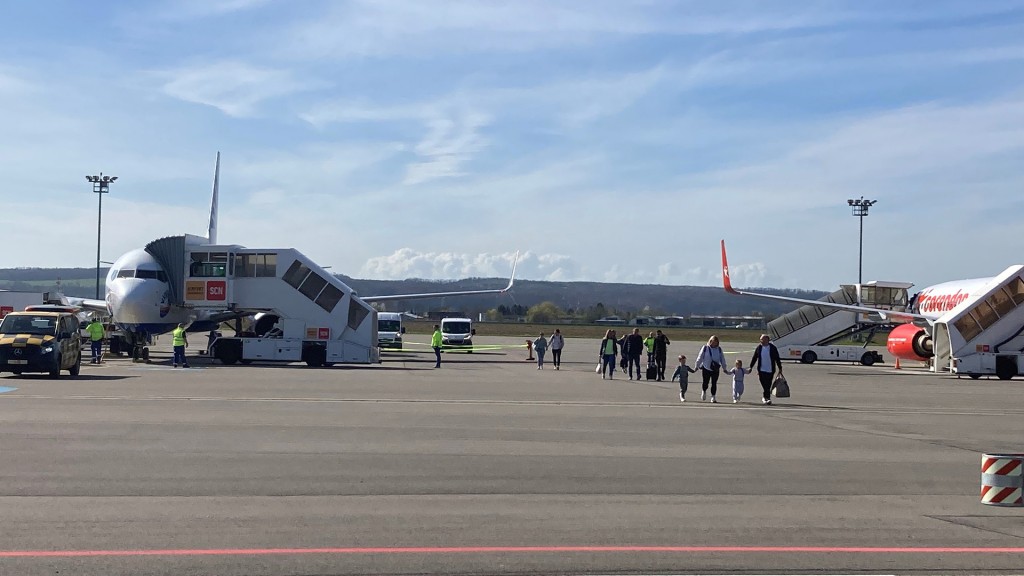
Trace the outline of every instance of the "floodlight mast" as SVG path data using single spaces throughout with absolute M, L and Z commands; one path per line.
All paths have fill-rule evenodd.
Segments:
M 87 175 L 86 178 L 93 186 L 93 192 L 98 195 L 98 212 L 97 235 L 96 268 L 96 275 L 95 298 L 100 299 L 100 262 L 102 211 L 102 198 L 104 193 L 109 193 L 109 186 L 119 177 L 104 175 L 102 172 L 98 175 Z
M 858 282 L 857 289 L 857 304 L 861 306 L 862 276 L 863 248 L 863 225 L 864 217 L 868 215 L 869 208 L 877 202 L 877 200 L 865 200 L 862 195 L 859 199 L 848 199 L 848 204 L 852 209 L 852 215 L 859 218 L 860 223 L 859 230 Z

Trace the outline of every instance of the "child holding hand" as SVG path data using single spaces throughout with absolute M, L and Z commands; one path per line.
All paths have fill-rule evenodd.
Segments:
M 688 386 L 688 375 L 697 371 L 686 364 L 686 356 L 680 355 L 678 359 L 679 364 L 672 376 L 671 381 L 673 381 L 677 378 L 679 378 L 680 388 L 679 398 L 681 402 L 685 402 L 685 396 Z
M 734 367 L 723 371 L 728 374 L 732 374 L 733 398 L 733 403 L 738 403 L 744 391 L 744 376 L 753 370 L 749 368 L 744 369 L 742 360 L 737 359 L 735 362 Z

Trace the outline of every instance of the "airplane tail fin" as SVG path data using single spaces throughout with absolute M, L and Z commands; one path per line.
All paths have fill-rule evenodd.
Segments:
M 219 193 L 220 151 L 218 151 L 216 156 L 215 175 L 213 185 L 212 199 L 208 232 L 208 243 L 213 244 L 217 244 L 217 227 L 218 215 Z
M 733 294 L 739 294 L 732 286 L 730 277 L 724 238 L 721 242 L 722 274 L 723 282 L 723 286 L 726 291 Z

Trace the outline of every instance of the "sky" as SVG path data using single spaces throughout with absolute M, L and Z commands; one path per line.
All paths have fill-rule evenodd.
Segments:
M 101 173 L 119 177 L 102 200 L 101 260 L 108 261 L 163 235 L 206 234 L 215 154 L 222 153 L 218 241 L 254 248 L 294 247 L 335 272 L 366 279 L 506 277 L 519 250 L 518 279 L 720 286 L 720 239 L 726 239 L 735 286 L 822 289 L 857 281 L 860 219 L 852 215 L 848 199 L 877 200 L 863 220 L 863 280 L 910 281 L 921 287 L 946 280 L 991 276 L 1024 258 L 1024 0 L 951 1 L 373 0 L 240 0 L 118 1 L 38 0 L 5 3 L 5 32 L 0 38 L 0 164 L 6 245 L 0 267 L 95 266 L 99 199 L 83 176 Z

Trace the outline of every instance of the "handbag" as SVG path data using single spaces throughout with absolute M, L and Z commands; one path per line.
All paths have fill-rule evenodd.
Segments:
M 603 368 L 603 363 L 599 361 L 595 370 L 595 373 L 601 373 Z
M 780 375 L 776 377 L 773 383 L 773 393 L 778 398 L 789 398 L 791 394 L 790 388 L 785 377 L 780 374 Z
M 720 369 L 720 365 L 718 362 L 712 361 L 710 369 L 712 372 L 716 372 Z

